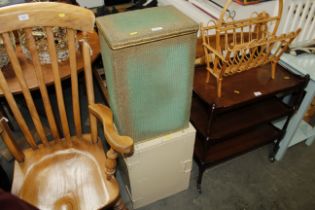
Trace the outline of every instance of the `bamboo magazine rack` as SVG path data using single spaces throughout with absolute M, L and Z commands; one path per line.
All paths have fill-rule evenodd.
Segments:
M 205 82 L 209 82 L 211 73 L 216 78 L 217 84 L 217 96 L 221 98 L 222 92 L 222 83 L 223 77 L 228 76 L 248 70 L 271 62 L 271 79 L 275 78 L 276 65 L 279 60 L 281 55 L 286 51 L 289 45 L 298 34 L 299 34 L 300 30 L 286 34 L 276 35 L 277 30 L 280 22 L 283 5 L 283 0 L 279 0 L 278 16 L 271 16 L 265 12 L 257 13 L 253 12 L 250 18 L 239 20 L 235 20 L 227 15 L 228 8 L 232 1 L 233 0 L 227 0 L 219 18 L 217 21 L 210 21 L 207 26 L 200 25 L 200 29 L 208 74 Z

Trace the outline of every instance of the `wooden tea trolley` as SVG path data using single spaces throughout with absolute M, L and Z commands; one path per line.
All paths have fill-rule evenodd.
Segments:
M 202 175 L 206 169 L 212 166 L 228 159 L 264 145 L 274 142 L 274 147 L 273 151 L 270 155 L 271 160 L 273 160 L 281 139 L 286 132 L 286 128 L 293 113 L 297 110 L 304 95 L 304 90 L 309 80 L 309 76 L 302 77 L 289 72 L 282 67 L 278 65 L 274 80 L 270 76 L 270 64 L 267 64 L 225 79 L 225 84 L 222 89 L 223 97 L 217 97 L 216 90 L 215 78 L 211 77 L 209 83 L 204 82 L 207 72 L 204 65 L 195 69 L 194 88 L 190 120 L 195 127 L 197 131 L 194 153 L 194 157 L 199 167 L 199 176 L 197 181 L 197 185 L 199 192 L 201 188 Z M 286 122 L 281 129 L 275 127 L 271 122 L 285 117 Z M 291 96 L 289 100 L 284 100 L 287 96 Z

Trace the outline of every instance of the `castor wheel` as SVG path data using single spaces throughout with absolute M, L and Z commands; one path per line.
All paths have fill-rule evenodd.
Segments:
M 276 159 L 275 160 L 275 156 L 270 156 L 269 159 L 270 162 L 273 163 L 274 163 Z
M 201 188 L 201 184 L 197 184 L 197 190 L 200 195 L 202 193 Z

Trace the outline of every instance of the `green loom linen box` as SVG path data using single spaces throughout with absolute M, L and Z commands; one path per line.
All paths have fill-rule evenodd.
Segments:
M 172 6 L 166 6 L 121 13 L 97 18 L 96 22 L 99 32 L 101 50 L 109 97 L 109 103 L 113 113 L 115 122 L 120 134 L 131 136 L 137 142 L 180 130 L 188 127 L 191 103 L 195 52 L 198 24 Z

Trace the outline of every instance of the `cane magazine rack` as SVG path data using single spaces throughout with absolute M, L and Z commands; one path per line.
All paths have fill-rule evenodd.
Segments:
M 222 92 L 222 81 L 224 77 L 243 72 L 268 63 L 271 62 L 271 79 L 275 78 L 276 65 L 279 60 L 281 55 L 285 52 L 292 41 L 299 34 L 300 29 L 287 34 L 277 35 L 276 34 L 281 17 L 283 5 L 283 0 L 279 0 L 278 16 L 271 16 L 265 12 L 257 13 L 253 12 L 250 18 L 239 20 L 235 20 L 229 16 L 227 12 L 232 0 L 228 0 L 225 5 L 217 22 L 211 21 L 205 26 L 201 25 L 200 28 L 205 56 L 207 73 L 206 82 L 209 82 L 211 73 L 216 78 L 217 86 L 217 96 L 221 98 Z

